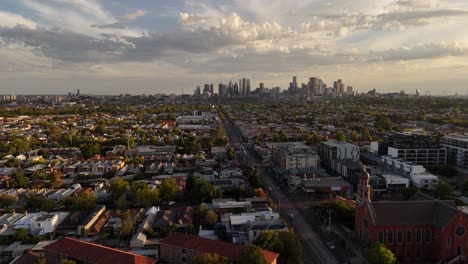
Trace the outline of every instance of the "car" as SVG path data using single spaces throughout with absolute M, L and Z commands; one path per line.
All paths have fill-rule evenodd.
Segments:
M 326 244 L 330 250 L 335 250 L 336 249 L 332 242 L 327 242 Z

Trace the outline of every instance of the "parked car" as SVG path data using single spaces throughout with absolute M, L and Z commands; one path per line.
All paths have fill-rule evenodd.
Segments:
M 326 244 L 330 250 L 335 250 L 336 249 L 332 242 L 327 242 Z

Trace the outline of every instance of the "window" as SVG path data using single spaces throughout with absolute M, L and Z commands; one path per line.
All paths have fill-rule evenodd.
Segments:
M 378 235 L 378 239 L 380 243 L 384 243 L 384 232 L 383 231 L 379 231 Z
M 187 251 L 184 249 L 182 249 L 182 253 L 185 253 Z
M 412 230 L 408 230 L 410 231 L 407 231 L 407 235 L 406 240 L 407 243 L 412 243 Z
M 401 230 L 397 232 L 397 243 L 402 243 L 403 241 L 403 230 L 402 232 Z
M 416 239 L 415 237 L 416 243 L 421 243 L 422 241 L 422 236 L 421 232 L 422 234 L 421 230 L 417 230 L 416 233 Z
M 427 229 L 429 230 L 426 230 L 425 237 L 425 242 L 427 243 L 431 243 L 432 241 L 432 234 L 431 230 Z
M 388 231 L 387 234 L 387 243 L 389 244 L 393 244 L 393 231 Z
M 187 261 L 186 257 L 182 257 L 182 262 L 186 263 L 185 262 Z
M 462 255 L 462 250 L 460 246 L 457 246 L 457 255 Z
M 465 233 L 465 228 L 461 226 L 457 227 L 455 232 L 457 236 L 462 237 Z

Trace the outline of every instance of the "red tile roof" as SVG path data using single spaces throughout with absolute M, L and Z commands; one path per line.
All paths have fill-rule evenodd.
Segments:
M 44 248 L 47 257 L 47 252 L 51 252 L 56 253 L 78 260 L 84 261 L 89 263 L 102 264 L 112 263 L 113 264 L 152 264 L 156 262 L 154 259 L 140 255 L 135 254 L 87 242 L 71 238 L 66 237 L 45 247 Z
M 204 253 L 210 253 L 219 255 L 230 259 L 235 260 L 239 259 L 241 252 L 247 248 L 246 246 L 239 245 L 211 239 L 203 238 L 197 236 L 180 233 L 171 233 L 169 236 L 161 240 L 160 243 L 161 244 L 187 249 Z M 272 263 L 279 255 L 278 253 L 262 250 L 265 258 L 268 263 Z

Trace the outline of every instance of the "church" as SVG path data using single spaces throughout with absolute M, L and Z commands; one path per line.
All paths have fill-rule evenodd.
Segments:
M 369 184 L 370 177 L 364 166 L 359 178 L 355 219 L 355 230 L 358 237 L 366 244 L 382 243 L 395 254 L 398 262 L 407 263 L 425 262 L 438 263 L 465 263 L 465 257 L 468 253 L 468 236 L 466 232 L 468 227 L 468 206 L 457 206 L 453 200 L 436 200 L 422 193 L 417 193 L 407 201 L 381 201 L 375 202 L 371 201 L 371 188 Z

